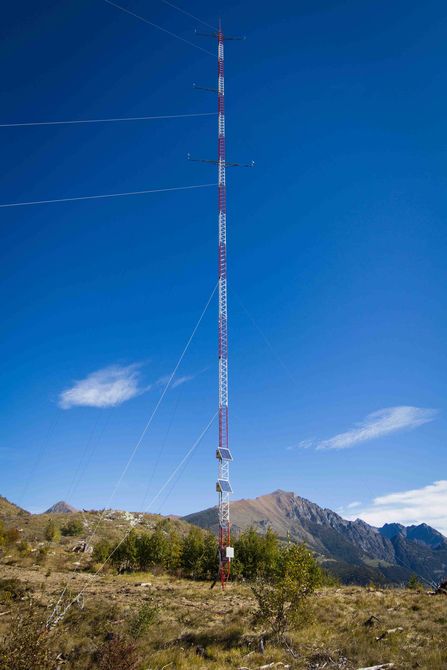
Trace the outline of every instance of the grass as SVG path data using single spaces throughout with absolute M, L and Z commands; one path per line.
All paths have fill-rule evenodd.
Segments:
M 210 590 L 208 583 L 193 582 L 150 573 L 102 576 L 87 590 L 83 609 L 74 605 L 65 619 L 50 635 L 52 649 L 66 661 L 63 666 L 66 670 L 85 670 L 95 668 L 95 655 L 108 636 L 120 635 L 134 640 L 141 662 L 136 670 L 188 670 L 219 670 L 244 667 L 253 670 L 263 665 L 281 662 L 296 670 L 339 669 L 351 670 L 392 661 L 397 669 L 443 670 L 447 669 L 447 640 L 445 635 L 447 616 L 447 598 L 405 589 L 378 590 L 359 587 L 329 587 L 319 590 L 309 605 L 309 617 L 302 627 L 289 632 L 288 640 L 294 654 L 268 640 L 267 632 L 253 626 L 252 619 L 254 604 L 249 587 L 243 584 L 230 584 L 224 594 L 217 588 Z M 59 572 L 45 579 L 44 568 L 27 569 L 16 566 L 2 566 L 2 570 L 23 598 L 28 598 L 31 590 L 34 599 L 46 612 L 59 593 L 68 574 Z M 8 634 L 8 620 L 25 605 L 23 600 L 10 598 L 0 604 L 0 612 L 10 612 L 0 617 L 0 634 Z M 87 578 L 85 574 L 68 573 L 71 591 L 75 593 Z M 262 637 L 266 639 L 265 652 L 259 653 L 259 642 Z M 18 589 L 20 581 L 29 591 Z M 372 625 L 365 624 L 372 617 Z
M 188 581 L 150 572 L 119 575 L 107 571 L 90 585 L 91 575 L 87 571 L 92 555 L 71 552 L 78 538 L 64 537 L 58 542 L 46 542 L 44 536 L 48 516 L 20 517 L 20 538 L 16 544 L 0 549 L 0 637 L 8 637 L 16 614 L 26 613 L 30 597 L 46 620 L 64 585 L 68 583 L 67 598 L 88 585 L 82 607 L 74 605 L 67 616 L 47 637 L 54 657 L 59 656 L 62 670 L 93 670 L 100 667 L 96 658 L 109 639 L 122 639 L 132 642 L 141 661 L 134 670 L 216 670 L 244 668 L 255 670 L 270 663 L 285 663 L 292 670 L 351 670 L 392 661 L 396 670 L 447 670 L 447 596 L 432 596 L 412 589 L 385 589 L 354 587 L 326 587 L 317 591 L 306 607 L 308 615 L 302 626 L 288 632 L 288 643 L 293 652 L 270 641 L 267 632 L 253 624 L 254 601 L 248 584 L 231 583 L 223 594 L 217 585 L 212 591 L 209 583 Z M 113 539 L 121 534 L 127 520 L 120 518 L 104 523 L 98 536 Z M 99 513 L 85 513 L 82 517 L 91 526 L 97 522 Z M 158 518 L 148 516 L 143 522 L 149 527 L 154 526 Z M 66 522 L 66 514 L 53 516 L 58 525 Z M 20 553 L 20 544 L 25 540 L 30 551 Z M 261 654 L 258 647 L 262 637 L 265 641 L 265 652 Z

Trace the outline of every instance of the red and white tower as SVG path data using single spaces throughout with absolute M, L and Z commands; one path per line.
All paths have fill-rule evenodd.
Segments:
M 230 562 L 233 555 L 230 539 L 230 495 L 232 491 L 230 481 L 230 470 L 231 454 L 229 450 L 228 413 L 228 319 L 227 296 L 227 256 L 226 233 L 226 167 L 225 144 L 225 102 L 224 79 L 224 37 L 219 20 L 219 29 L 217 35 L 218 61 L 218 84 L 217 88 L 218 108 L 218 159 L 217 163 L 218 171 L 218 403 L 219 431 L 217 455 L 218 463 L 218 478 L 216 487 L 218 492 L 219 540 L 219 575 L 223 587 L 228 579 L 230 572 Z
M 217 159 L 205 160 L 198 158 L 198 162 L 217 164 L 218 175 L 218 409 L 219 423 L 218 446 L 216 453 L 218 464 L 218 474 L 216 488 L 218 495 L 219 545 L 219 576 L 223 589 L 229 578 L 231 561 L 234 556 L 234 551 L 231 545 L 230 514 L 230 495 L 232 491 L 230 480 L 230 464 L 233 459 L 229 447 L 228 414 L 228 319 L 227 296 L 227 251 L 226 218 L 226 167 L 254 167 L 254 162 L 243 164 L 226 161 L 225 145 L 225 98 L 224 75 L 224 40 L 239 40 L 245 38 L 223 36 L 220 18 L 218 32 L 205 35 L 217 39 L 218 73 L 217 89 L 208 88 L 195 85 L 195 88 L 217 93 L 218 115 L 218 136 Z

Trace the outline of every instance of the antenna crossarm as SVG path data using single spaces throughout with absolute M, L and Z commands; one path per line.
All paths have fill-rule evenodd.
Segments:
M 226 161 L 223 163 L 224 167 L 244 167 L 251 168 L 255 167 L 255 163 L 256 162 L 252 161 L 249 163 L 228 162 Z M 218 159 L 204 159 L 192 158 L 189 153 L 186 158 L 193 162 L 198 162 L 211 164 L 216 165 L 222 164 Z

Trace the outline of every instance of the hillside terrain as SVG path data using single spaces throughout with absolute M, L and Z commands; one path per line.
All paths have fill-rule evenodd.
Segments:
M 108 510 L 52 513 L 32 515 L 3 499 L 0 520 L 8 541 L 0 549 L 0 668 L 5 657 L 9 664 L 4 668 L 17 670 L 9 650 L 28 646 L 34 658 L 34 644 L 44 645 L 50 662 L 44 670 L 162 670 L 221 670 L 228 668 L 251 670 L 267 669 L 280 670 L 353 670 L 390 662 L 394 670 L 444 670 L 447 666 L 447 645 L 445 634 L 447 603 L 445 596 L 431 596 L 418 585 L 413 589 L 348 586 L 324 586 L 308 601 L 301 625 L 289 631 L 288 648 L 278 642 L 254 619 L 255 603 L 250 584 L 244 581 L 230 583 L 224 593 L 218 588 L 210 589 L 210 582 L 182 578 L 161 572 L 156 565 L 151 571 L 119 573 L 113 565 L 99 566 L 93 554 L 84 547 L 85 538 L 95 533 L 95 542 L 118 541 L 133 527 L 138 532 L 153 532 L 155 528 L 174 529 L 180 536 L 187 537 L 193 527 L 181 519 Z M 62 595 L 61 606 L 73 602 L 63 619 L 43 637 L 33 638 L 32 621 L 42 627 Z M 398 537 L 417 534 L 415 541 L 443 546 L 440 537 L 437 543 L 427 528 L 420 531 L 399 529 Z M 262 501 L 264 512 L 275 509 L 275 505 L 267 495 Z M 112 658 L 115 652 L 127 663 L 118 665 Z M 313 534 L 308 530 L 307 541 L 313 541 Z M 253 507 L 250 501 L 243 509 Z M 49 540 L 49 528 L 54 532 Z
M 249 585 L 230 583 L 224 593 L 218 589 L 210 590 L 208 583 L 183 580 L 151 573 L 137 573 L 129 575 L 105 574 L 92 583 L 91 575 L 73 570 L 50 571 L 40 566 L 27 567 L 1 565 L 0 592 L 0 638 L 10 640 L 10 628 L 25 606 L 29 612 L 28 598 L 36 604 L 38 621 L 45 621 L 68 581 L 71 595 L 88 585 L 81 601 L 73 606 L 66 618 L 48 633 L 47 641 L 53 658 L 59 660 L 52 668 L 63 670 L 86 670 L 128 668 L 139 670 L 260 670 L 356 670 L 391 662 L 393 670 L 444 670 L 447 666 L 447 646 L 445 635 L 447 616 L 445 597 L 431 597 L 423 593 L 406 589 L 385 589 L 354 587 L 328 587 L 320 589 L 309 606 L 304 626 L 290 632 L 289 640 L 294 654 L 275 643 L 253 619 L 254 600 Z M 125 653 L 137 660 L 135 665 L 99 666 L 98 657 L 107 646 L 126 639 Z M 260 640 L 266 647 L 261 654 Z
M 41 514 L 32 514 L 18 507 L 4 498 L 0 497 L 0 520 L 7 526 L 15 526 L 18 530 L 20 540 L 34 544 L 45 543 L 45 530 L 50 520 L 62 530 L 70 524 L 76 524 L 80 527 L 78 532 L 69 532 L 60 539 L 60 546 L 54 554 L 59 554 L 61 549 L 72 548 L 79 541 L 91 538 L 93 544 L 101 540 L 115 541 L 120 539 L 125 532 L 132 528 L 150 531 L 154 529 L 159 521 L 167 519 L 182 536 L 189 531 L 190 524 L 176 517 L 168 517 L 156 514 L 146 514 L 115 510 L 86 510 L 78 511 L 73 507 L 64 502 L 57 503 Z
M 11 502 L 6 498 L 0 495 L 0 518 L 6 519 L 10 517 L 14 518 L 18 516 L 28 515 L 31 514 L 17 505 Z
M 315 553 L 323 567 L 344 583 L 366 585 L 372 582 L 379 584 L 404 584 L 414 573 L 428 583 L 438 583 L 447 577 L 447 539 L 440 533 L 426 524 L 405 527 L 400 524 L 387 524 L 381 528 L 375 528 L 359 519 L 352 521 L 345 520 L 336 513 L 292 493 L 279 490 L 255 499 L 244 499 L 232 502 L 232 520 L 234 536 L 251 526 L 263 534 L 269 527 L 283 540 L 303 542 Z M 35 543 L 45 541 L 45 529 L 50 518 L 63 529 L 68 523 L 80 524 L 80 538 L 87 538 L 94 531 L 94 542 L 101 540 L 116 541 L 124 530 L 134 527 L 142 531 L 152 531 L 158 522 L 166 518 L 160 515 L 142 514 L 113 510 L 93 511 L 79 511 L 64 501 L 58 502 L 42 514 L 31 514 L 0 495 L 0 518 L 6 524 L 18 526 L 22 540 Z M 168 517 L 172 526 L 182 535 L 187 534 L 191 524 L 215 532 L 217 528 L 217 509 L 213 507 L 180 519 L 174 516 Z M 61 540 L 61 547 L 73 545 L 74 541 L 69 532 Z
M 425 524 L 407 527 L 397 524 L 387 524 L 382 528 L 376 528 L 359 519 L 352 521 L 346 520 L 330 509 L 323 509 L 316 504 L 292 493 L 279 490 L 255 499 L 242 499 L 232 503 L 232 524 L 235 532 L 252 527 L 264 533 L 269 526 L 284 540 L 290 537 L 294 541 L 303 542 L 318 555 L 323 565 L 346 583 L 366 584 L 372 581 L 380 583 L 405 583 L 411 574 L 415 573 L 429 582 L 439 582 L 447 576 L 447 539 L 436 530 Z M 217 508 L 213 507 L 184 517 L 184 520 L 215 532 L 218 526 Z

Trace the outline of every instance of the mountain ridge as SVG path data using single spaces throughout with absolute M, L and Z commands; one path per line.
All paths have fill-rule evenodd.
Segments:
M 5 497 L 0 495 L 0 514 L 17 515 L 15 514 L 24 515 L 28 515 L 31 513 L 26 510 L 12 502 Z
M 415 573 L 424 579 L 432 581 L 440 580 L 447 575 L 447 539 L 440 533 L 426 524 L 406 527 L 399 524 L 386 524 L 381 528 L 372 527 L 360 518 L 353 521 L 344 519 L 337 513 L 290 492 L 278 489 L 271 493 L 252 499 L 241 499 L 232 503 L 232 524 L 236 534 L 251 526 L 263 533 L 270 526 L 283 541 L 290 537 L 294 541 L 303 542 L 316 553 L 323 565 L 346 581 L 351 581 L 350 573 L 354 582 L 376 580 L 388 582 L 406 581 L 411 574 Z M 214 531 L 218 528 L 217 506 L 182 517 L 185 521 Z

